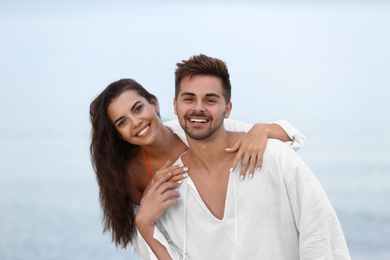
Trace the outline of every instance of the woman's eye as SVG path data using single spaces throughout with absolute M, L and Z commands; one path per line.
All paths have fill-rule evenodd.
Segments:
M 125 125 L 126 124 L 126 120 L 122 120 L 118 122 L 117 127 L 121 127 Z
M 142 110 L 143 106 L 141 105 L 137 106 L 134 110 L 136 112 L 140 112 Z

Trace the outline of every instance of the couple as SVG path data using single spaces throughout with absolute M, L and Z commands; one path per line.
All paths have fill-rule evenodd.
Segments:
M 91 150 L 92 158 L 100 189 L 100 198 L 104 212 L 105 230 L 111 230 L 116 243 L 126 246 L 131 241 L 134 251 L 143 258 L 176 259 L 184 257 L 194 259 L 349 259 L 349 253 L 336 215 L 322 188 L 309 169 L 289 146 L 277 140 L 268 140 L 266 151 L 262 153 L 263 145 L 256 146 L 256 149 L 241 150 L 266 137 L 277 138 L 285 142 L 289 139 L 284 131 L 276 125 L 262 125 L 262 130 L 248 132 L 244 137 L 242 132 L 228 132 L 223 124 L 230 113 L 232 106 L 230 100 L 231 89 L 228 71 L 223 61 L 203 55 L 199 55 L 177 64 L 174 105 L 176 114 L 187 138 L 176 134 L 177 127 L 166 128 L 160 121 L 157 99 L 148 93 L 135 82 L 126 80 L 112 83 L 91 105 L 91 119 L 93 127 Z M 249 161 L 249 181 L 240 181 Z M 263 160 L 261 171 L 254 174 L 254 164 L 260 165 Z M 140 204 L 136 218 L 130 207 Z M 241 168 L 236 166 L 239 158 L 243 158 Z M 226 147 L 233 147 L 231 154 L 225 152 Z M 190 150 L 184 143 L 187 139 Z M 236 152 L 241 142 L 240 150 Z M 252 159 L 258 157 L 259 161 Z

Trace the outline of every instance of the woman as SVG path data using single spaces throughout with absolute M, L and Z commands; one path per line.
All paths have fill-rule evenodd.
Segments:
M 173 175 L 170 181 L 180 182 L 181 179 L 186 177 L 185 173 L 187 169 L 183 166 L 172 166 L 170 162 L 175 162 L 178 157 L 188 149 L 186 143 L 185 136 L 179 125 L 174 125 L 169 128 L 160 121 L 158 102 L 157 98 L 132 79 L 123 79 L 112 83 L 90 104 L 90 118 L 92 125 L 92 139 L 90 148 L 92 164 L 96 173 L 99 186 L 100 201 L 103 211 L 104 232 L 108 230 L 112 231 L 112 240 L 118 245 L 125 247 L 131 242 L 136 232 L 134 207 L 139 204 L 143 193 L 152 178 L 158 178 L 169 172 Z M 277 138 L 283 141 L 291 140 L 284 130 L 276 124 L 257 124 L 243 139 L 232 147 L 229 151 L 236 151 L 242 142 L 248 149 L 244 151 L 240 150 L 232 164 L 233 169 L 241 158 L 243 158 L 243 174 L 249 162 L 252 174 L 256 163 L 260 164 L 267 137 L 272 138 Z M 243 128 L 231 127 L 227 126 L 227 130 L 246 130 Z

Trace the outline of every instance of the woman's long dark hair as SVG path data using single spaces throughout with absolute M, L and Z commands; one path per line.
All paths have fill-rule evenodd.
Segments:
M 109 118 L 107 112 L 107 108 L 114 98 L 118 97 L 122 93 L 127 90 L 133 90 L 146 99 L 150 103 L 157 102 L 157 98 L 151 94 L 138 83 L 131 79 L 122 79 L 112 83 L 97 97 L 92 102 L 90 106 L 90 120 L 92 125 L 91 142 L 90 149 L 92 165 L 96 174 L 99 187 L 99 194 L 100 202 L 103 212 L 103 232 L 111 231 L 113 240 L 117 246 L 120 245 L 125 248 L 131 241 L 136 232 L 135 221 L 135 215 L 132 209 L 132 200 L 129 193 L 128 188 L 131 181 L 131 175 L 127 173 L 126 167 L 128 163 L 138 150 L 138 146 L 129 143 L 121 139 L 118 133 Z

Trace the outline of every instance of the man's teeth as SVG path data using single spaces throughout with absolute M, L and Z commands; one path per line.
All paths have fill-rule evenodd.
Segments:
M 148 126 L 146 127 L 137 134 L 137 136 L 142 136 L 143 135 L 149 130 L 150 126 Z
M 190 119 L 191 122 L 198 123 L 204 123 L 208 121 L 205 119 Z

